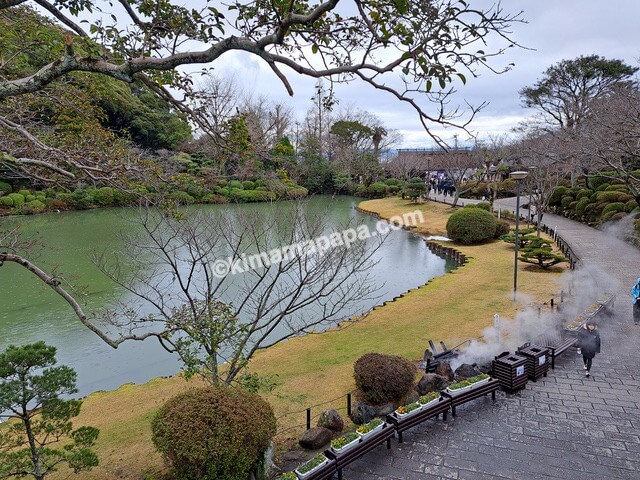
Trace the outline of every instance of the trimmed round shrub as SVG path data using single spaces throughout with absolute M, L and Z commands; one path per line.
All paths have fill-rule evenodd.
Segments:
M 380 198 L 384 197 L 387 191 L 388 187 L 385 183 L 375 182 L 377 183 L 373 183 L 367 187 L 366 193 L 368 197 L 375 198 Z
M 12 193 L 12 189 L 11 185 L 5 182 L 0 181 L 0 192 L 5 194 L 6 195 Z
M 45 204 L 38 200 L 33 200 L 26 203 L 22 210 L 23 214 L 34 214 L 41 213 L 46 208 Z
M 254 190 L 255 188 L 255 183 L 252 181 L 247 180 L 247 181 L 242 182 L 243 189 L 246 190 Z
M 618 191 L 627 192 L 627 188 L 626 185 L 622 184 L 612 184 L 614 185 L 609 185 L 606 189 L 606 191 Z
M 375 353 L 369 353 L 360 357 L 354 364 L 354 377 L 359 396 L 366 404 L 379 405 L 391 402 L 397 403 L 408 394 L 413 387 L 417 370 L 415 366 L 408 360 L 398 356 Z
M 234 180 L 233 180 L 229 182 L 229 188 L 232 189 L 236 189 L 241 190 L 243 189 L 243 185 L 240 181 Z
M 567 187 L 563 186 L 558 186 L 554 191 L 550 197 L 549 204 L 549 205 L 554 206 L 559 206 L 561 202 L 562 198 L 562 197 L 566 195 L 568 191 Z
M 509 234 L 510 232 L 510 226 L 509 222 L 500 220 L 496 222 L 496 228 L 494 236 L 494 238 L 500 238 L 500 236 Z
M 28 203 L 33 201 L 36 200 L 36 196 L 30 194 L 25 196 L 25 202 Z
M 367 187 L 363 184 L 357 184 L 354 190 L 354 195 L 358 197 L 365 197 L 367 194 Z
M 31 195 L 31 192 L 29 190 L 25 189 L 22 189 L 18 191 L 19 194 L 26 198 L 26 196 Z
M 617 202 L 620 196 L 625 195 L 620 192 L 616 191 L 606 191 L 598 194 L 598 201 L 610 203 L 611 202 Z
M 624 211 L 628 213 L 632 212 L 634 209 L 638 207 L 638 204 L 634 198 L 633 200 L 629 200 L 629 201 L 625 203 L 625 207 Z
M 631 200 L 633 200 L 636 198 L 632 195 L 627 193 L 621 193 L 618 197 L 617 201 L 625 203 Z
M 170 198 L 177 202 L 181 204 L 191 204 L 195 202 L 195 201 L 194 197 L 193 197 L 186 192 L 178 190 L 179 191 L 175 191 L 170 194 Z
M 384 183 L 389 186 L 397 186 L 401 185 L 402 182 L 398 179 L 394 178 L 390 178 L 386 180 L 385 181 Z
M 0 206 L 8 208 L 10 208 L 14 207 L 14 199 L 8 196 L 3 196 L 1 197 L 0 198 Z
M 16 208 L 21 208 L 24 206 L 25 200 L 24 196 L 18 193 L 12 193 L 8 195 L 7 196 L 7 197 L 13 199 L 13 206 Z
M 625 205 L 624 203 L 620 202 L 612 202 L 614 203 L 610 203 L 603 209 L 602 214 L 604 215 L 610 212 L 612 212 L 616 213 L 624 211 Z
M 251 472 L 258 464 L 276 430 L 276 420 L 271 406 L 257 394 L 229 387 L 206 387 L 191 390 L 173 397 L 162 406 L 152 421 L 152 440 L 156 448 L 171 465 L 173 478 L 180 480 L 198 479 L 203 480 L 246 480 Z
M 561 202 L 561 206 L 566 209 L 567 208 L 569 208 L 569 206 L 574 200 L 573 196 L 569 195 L 566 195 L 562 197 Z
M 473 244 L 482 242 L 493 238 L 496 230 L 496 222 L 493 216 L 488 212 L 480 208 L 463 209 L 454 212 L 449 218 L 446 226 L 448 238 L 463 244 Z
M 624 212 L 617 212 L 612 216 L 611 220 L 616 221 L 622 220 L 627 214 Z
M 590 196 L 594 193 L 590 190 L 582 190 L 576 194 L 576 199 L 579 200 L 583 199 L 584 198 L 590 198 Z
M 590 198 L 581 198 L 577 203 L 575 207 L 575 210 L 578 215 L 584 215 L 586 211 L 587 205 L 589 205 L 590 200 L 588 199 Z

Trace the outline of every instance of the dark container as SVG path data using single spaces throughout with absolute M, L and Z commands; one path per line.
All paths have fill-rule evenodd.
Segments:
M 511 354 L 507 351 L 494 358 L 492 363 L 493 377 L 499 380 L 501 387 L 506 390 L 512 392 L 524 388 L 528 381 L 528 378 L 526 370 L 527 358 L 516 354 Z
M 526 368 L 528 378 L 534 381 L 543 376 L 546 377 L 550 366 L 550 353 L 548 348 L 533 344 L 532 344 L 527 347 L 518 349 L 518 354 L 526 358 L 527 359 Z

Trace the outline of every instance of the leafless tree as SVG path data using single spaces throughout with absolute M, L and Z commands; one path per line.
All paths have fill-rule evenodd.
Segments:
M 477 149 L 468 150 L 458 149 L 453 149 L 447 152 L 443 152 L 439 157 L 439 160 L 446 173 L 447 177 L 451 179 L 455 188 L 455 195 L 451 206 L 455 206 L 460 196 L 461 186 L 465 178 L 469 179 L 472 173 L 476 170 L 483 167 L 484 157 L 482 151 Z
M 623 182 L 640 204 L 640 123 L 640 92 L 636 86 L 620 87 L 606 98 L 593 103 L 590 114 L 573 142 L 568 144 L 583 173 L 587 177 L 597 176 L 604 177 Z
M 519 168 L 527 170 L 529 174 L 524 181 L 524 191 L 529 195 L 529 210 L 533 213 L 538 235 L 540 237 L 541 224 L 543 215 L 547 211 L 552 194 L 562 181 L 571 172 L 571 161 L 572 155 L 565 142 L 557 136 L 549 134 L 544 131 L 539 131 L 537 135 L 530 134 L 507 147 L 508 154 L 517 162 Z
M 15 262 L 27 268 L 71 304 L 80 320 L 115 349 L 124 341 L 156 337 L 167 351 L 177 352 L 189 371 L 201 373 L 212 383 L 231 383 L 244 371 L 255 352 L 297 335 L 316 332 L 339 322 L 347 322 L 358 306 L 375 296 L 377 288 L 371 276 L 374 255 L 384 240 L 384 236 L 374 242 L 365 242 L 361 225 L 330 225 L 326 215 L 306 213 L 301 203 L 276 203 L 269 221 L 262 212 L 250 213 L 244 208 L 209 211 L 165 210 L 142 207 L 130 230 L 139 232 L 124 235 L 125 247 L 120 254 L 97 252 L 94 259 L 99 268 L 110 278 L 137 298 L 135 302 L 128 301 L 111 311 L 90 318 L 61 279 L 16 254 L 0 253 L 0 262 Z M 341 233 L 348 228 L 354 229 L 346 236 Z M 356 240 L 347 245 L 347 237 Z

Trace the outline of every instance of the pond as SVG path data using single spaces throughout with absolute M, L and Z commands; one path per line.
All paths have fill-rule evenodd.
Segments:
M 59 362 L 77 369 L 80 394 L 85 395 L 93 391 L 114 389 L 127 382 L 143 383 L 153 378 L 178 373 L 180 366 L 176 357 L 166 352 L 154 338 L 140 342 L 126 342 L 114 351 L 79 322 L 66 302 L 25 269 L 14 264 L 8 264 L 0 268 L 0 351 L 12 344 L 24 344 L 42 340 L 57 347 Z M 131 210 L 103 209 L 0 220 L 5 226 L 17 222 L 22 223 L 22 232 L 35 236 L 45 247 L 35 260 L 48 271 L 55 268 L 75 285 L 83 287 L 81 293 L 87 312 L 98 312 L 119 302 L 133 301 L 132 296 L 103 275 L 91 261 L 90 254 L 94 250 L 117 253 L 124 248 L 119 232 L 132 228 L 126 217 L 136 214 Z M 391 233 L 374 257 L 379 262 L 372 267 L 372 273 L 381 288 L 377 299 L 363 300 L 357 307 L 361 313 L 373 307 L 450 270 L 454 264 L 437 256 L 430 251 L 421 237 L 401 229 Z M 351 197 L 317 196 L 306 201 L 303 208 L 310 213 L 324 212 L 336 224 L 367 225 L 373 230 L 376 220 L 355 210 L 358 200 Z M 239 207 L 268 216 L 272 211 L 266 204 L 250 204 Z M 205 209 L 236 208 L 226 206 L 198 206 L 193 208 Z

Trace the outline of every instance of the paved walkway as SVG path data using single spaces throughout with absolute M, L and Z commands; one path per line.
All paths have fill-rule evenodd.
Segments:
M 457 417 L 446 422 L 431 420 L 407 432 L 403 444 L 394 443 L 391 450 L 380 448 L 353 465 L 345 474 L 346 480 L 496 479 L 640 479 L 640 326 L 634 326 L 631 317 L 630 289 L 640 274 L 640 251 L 597 230 L 555 215 L 546 214 L 542 221 L 551 227 L 558 225 L 558 231 L 582 261 L 584 277 L 591 277 L 599 289 L 616 292 L 618 296 L 613 317 L 601 322 L 602 353 L 595 358 L 590 380 L 584 377 L 580 358 L 572 352 L 565 352 L 547 378 L 528 384 L 526 389 L 511 395 L 500 393 L 495 404 L 487 399 L 480 399 L 459 408 Z M 516 204 L 509 199 L 500 201 L 501 208 L 508 208 Z

